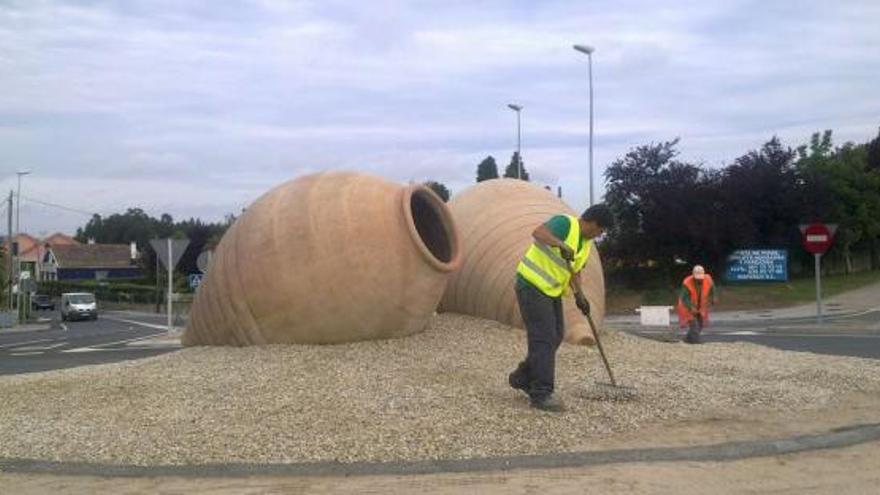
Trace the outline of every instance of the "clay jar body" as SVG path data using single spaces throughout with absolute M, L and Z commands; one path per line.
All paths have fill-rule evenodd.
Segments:
M 460 266 L 461 259 L 457 233 L 451 215 L 443 201 L 423 185 L 402 186 L 371 175 L 345 172 L 326 172 L 302 177 L 278 186 L 257 199 L 229 229 L 216 249 L 210 269 L 195 299 L 183 340 L 184 345 L 243 345 L 283 343 L 328 344 L 406 336 L 422 330 L 438 304 L 450 274 Z
M 533 240 L 532 233 L 537 226 L 557 214 L 579 215 L 549 191 L 524 181 L 512 179 L 495 179 L 481 182 L 456 195 L 449 204 L 461 236 L 463 260 L 462 268 L 450 280 L 441 303 L 442 310 L 462 313 L 494 320 L 521 328 L 523 324 L 514 290 L 515 278 L 518 263 Z M 581 273 L 582 286 L 591 306 L 591 313 L 595 324 L 600 328 L 604 319 L 605 301 L 604 277 L 598 248 L 594 245 L 586 266 Z M 563 297 L 566 342 L 592 346 L 595 342 L 585 318 L 575 306 L 573 296 Z

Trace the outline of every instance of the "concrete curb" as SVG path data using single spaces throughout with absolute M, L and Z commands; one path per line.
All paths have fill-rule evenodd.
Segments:
M 240 477 L 260 475 L 285 476 L 352 476 L 375 475 L 407 475 L 499 471 L 518 469 L 543 469 L 643 462 L 720 462 L 825 449 L 841 448 L 880 440 L 880 423 L 847 426 L 822 433 L 778 439 L 747 441 L 688 447 L 670 447 L 565 453 L 541 455 L 495 457 L 457 460 L 341 463 L 332 461 L 308 463 L 276 464 L 221 463 L 197 465 L 167 465 L 151 466 L 121 465 L 75 462 L 59 462 L 22 459 L 0 459 L 0 472 L 15 473 L 114 477 Z

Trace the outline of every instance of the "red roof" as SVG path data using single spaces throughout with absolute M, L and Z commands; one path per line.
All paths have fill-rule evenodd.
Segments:
M 43 240 L 43 244 L 49 244 L 50 246 L 61 245 L 76 245 L 81 244 L 72 237 L 62 233 L 57 232 Z
M 135 266 L 131 259 L 130 246 L 123 244 L 77 244 L 73 245 L 57 245 L 50 248 L 57 262 L 59 268 L 126 268 Z

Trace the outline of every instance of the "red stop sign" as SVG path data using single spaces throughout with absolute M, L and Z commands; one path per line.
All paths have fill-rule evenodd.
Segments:
M 813 254 L 824 254 L 830 247 L 833 241 L 833 232 L 826 224 L 816 223 L 807 226 L 803 230 L 802 240 L 804 248 L 809 252 Z

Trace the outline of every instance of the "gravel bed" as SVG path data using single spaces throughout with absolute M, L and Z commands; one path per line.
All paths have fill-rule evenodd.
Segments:
M 880 361 L 779 351 L 748 343 L 689 345 L 660 343 L 620 333 L 609 333 L 606 344 L 619 380 L 640 390 L 636 400 L 627 402 L 589 401 L 588 385 L 605 375 L 595 350 L 564 345 L 557 360 L 558 392 L 569 410 L 557 416 L 529 409 L 524 395 L 507 387 L 507 374 L 525 353 L 524 334 L 501 324 L 459 315 L 437 315 L 424 333 L 404 339 L 333 346 L 275 346 L 240 348 L 190 348 L 143 360 L 0 378 L 0 457 L 148 465 L 229 462 L 378 461 L 474 457 L 583 450 L 592 439 L 635 430 L 643 426 L 736 411 L 777 411 L 783 414 L 826 407 L 847 392 L 880 393 Z

